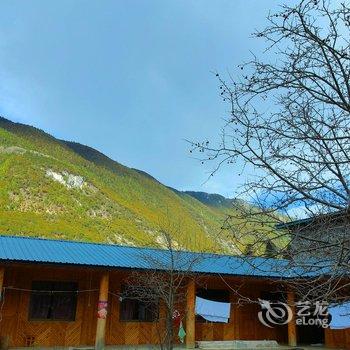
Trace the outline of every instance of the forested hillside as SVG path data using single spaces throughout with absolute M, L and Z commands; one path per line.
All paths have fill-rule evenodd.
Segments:
M 181 192 L 168 188 L 146 173 L 122 165 L 94 149 L 80 144 L 59 140 L 34 127 L 15 123 L 0 117 L 0 233 L 4 234 L 34 236 L 144 246 L 164 246 L 163 237 L 160 233 L 160 226 L 166 225 L 171 231 L 175 243 L 180 248 L 209 251 L 236 253 L 235 241 L 228 232 L 220 230 L 223 220 L 230 208 L 232 201 L 221 196 L 195 192 Z

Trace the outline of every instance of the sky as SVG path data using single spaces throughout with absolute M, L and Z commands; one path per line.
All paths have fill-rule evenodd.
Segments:
M 214 164 L 207 163 L 203 165 L 189 153 L 189 146 L 184 140 L 217 140 L 228 108 L 219 97 L 218 84 L 213 72 L 217 71 L 223 74 L 238 72 L 237 65 L 251 58 L 251 52 L 260 53 L 264 45 L 250 35 L 255 29 L 265 27 L 267 12 L 276 10 L 281 2 L 274 0 L 220 0 L 216 1 L 194 0 L 131 0 L 75 1 L 0 0 L 0 115 L 9 119 L 38 127 L 58 138 L 79 142 L 95 148 L 124 165 L 146 171 L 163 183 L 178 189 L 204 191 L 232 197 L 244 178 L 240 175 L 240 163 L 224 169 L 208 180 L 208 175 Z

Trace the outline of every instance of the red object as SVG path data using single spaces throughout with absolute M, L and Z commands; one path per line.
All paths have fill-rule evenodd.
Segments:
M 108 303 L 107 301 L 99 301 L 98 304 L 98 308 L 97 317 L 100 319 L 106 319 L 107 315 L 107 311 Z
M 179 311 L 178 310 L 174 310 L 172 318 L 173 318 L 174 325 L 179 327 L 180 325 L 181 319 L 181 315 Z

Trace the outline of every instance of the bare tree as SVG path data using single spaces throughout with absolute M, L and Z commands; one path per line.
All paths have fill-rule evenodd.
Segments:
M 276 13 L 267 16 L 268 24 L 265 29 L 254 34 L 256 38 L 264 40 L 267 45 L 265 52 L 237 68 L 241 73 L 237 79 L 231 75 L 226 78 L 217 73 L 221 97 L 229 107 L 229 115 L 222 130 L 221 144 L 213 145 L 209 141 L 193 142 L 191 152 L 198 151 L 202 154 L 202 161 L 208 160 L 216 162 L 213 174 L 226 164 L 232 165 L 246 175 L 247 181 L 238 191 L 238 195 L 252 205 L 243 205 L 227 219 L 224 226 L 233 233 L 241 248 L 249 241 L 249 253 L 264 255 L 268 250 L 268 256 L 285 257 L 290 261 L 289 268 L 301 277 L 295 286 L 305 298 L 318 297 L 323 291 L 330 300 L 350 298 L 348 283 L 344 282 L 349 273 L 350 249 L 349 239 L 350 165 L 350 9 L 348 0 L 342 3 L 324 0 L 305 0 L 294 6 L 285 5 Z M 286 221 L 295 219 L 297 211 L 309 219 L 296 225 L 282 225 Z M 279 230 L 274 226 L 280 222 Z
M 148 250 L 140 254 L 140 258 L 144 263 L 148 270 L 134 271 L 128 279 L 127 284 L 126 296 L 140 300 L 155 313 L 154 318 L 158 320 L 158 325 L 157 332 L 161 349 L 172 350 L 179 326 L 179 322 L 186 314 L 187 310 L 182 306 L 186 304 L 187 284 L 190 279 L 196 278 L 193 272 L 197 265 L 202 261 L 203 257 L 199 252 L 193 253 L 180 249 L 177 245 L 174 239 L 174 230 L 181 230 L 181 224 L 176 227 L 167 223 L 160 225 L 160 232 L 165 249 L 160 249 Z M 154 305 L 159 305 L 160 309 Z M 177 322 L 175 320 L 180 317 Z

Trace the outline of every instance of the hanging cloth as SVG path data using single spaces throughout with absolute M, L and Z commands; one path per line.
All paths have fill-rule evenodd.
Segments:
M 229 323 L 230 311 L 231 306 L 230 303 L 220 302 L 205 299 L 197 296 L 196 299 L 196 306 L 195 311 L 196 315 L 199 315 L 210 322 L 214 322 Z
M 328 311 L 331 316 L 330 329 L 343 329 L 350 328 L 350 302 L 348 302 L 340 305 L 336 305 L 332 306 L 329 307 Z
M 184 341 L 186 334 L 185 330 L 183 326 L 182 321 L 180 321 L 179 329 L 178 333 L 178 337 L 179 337 L 181 343 L 184 343 Z

